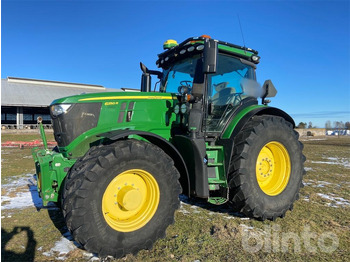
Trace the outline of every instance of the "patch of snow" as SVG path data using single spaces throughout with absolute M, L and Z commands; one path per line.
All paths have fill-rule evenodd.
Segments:
M 309 161 L 310 163 L 321 164 L 339 165 L 343 166 L 347 168 L 350 168 L 350 164 L 349 159 L 343 158 L 328 157 L 323 159 L 329 160 L 331 161 Z
M 337 184 L 332 183 L 325 181 L 320 181 L 308 180 L 307 182 L 303 182 L 304 186 L 307 186 L 318 187 L 322 188 L 326 186 L 330 186 L 335 185 L 337 186 Z
M 237 217 L 231 216 L 223 216 L 223 218 L 230 219 L 235 219 Z
M 266 232 L 264 230 L 250 226 L 243 224 L 238 225 L 240 226 L 244 233 L 245 232 L 249 232 L 249 234 L 257 236 L 266 235 Z
M 242 227 L 243 231 L 248 231 L 254 229 L 254 227 L 248 226 L 244 224 L 240 224 L 240 227 Z
M 42 253 L 44 255 L 50 257 L 55 256 L 55 259 L 58 260 L 66 260 L 66 259 L 65 255 L 74 250 L 78 248 L 77 247 L 74 243 L 74 242 L 68 239 L 64 236 L 62 236 L 60 240 L 55 242 L 54 247 L 49 250 L 49 251 Z M 90 253 L 89 256 L 91 257 L 94 255 Z M 68 231 L 69 235 L 71 234 Z M 57 254 L 58 252 L 58 256 Z
M 180 212 L 184 214 L 190 214 L 190 212 L 184 209 L 181 209 L 177 211 Z
M 27 208 L 25 207 L 33 206 L 33 202 L 31 197 L 31 193 L 29 192 L 18 192 L 15 197 L 4 196 L 3 195 L 1 199 L 2 207 L 1 205 L 1 210 L 10 209 Z
M 326 159 L 334 161 L 335 161 L 339 158 L 333 157 L 330 157 L 326 158 Z
M 321 193 L 317 193 L 317 195 L 324 199 L 330 200 L 331 201 L 335 203 L 328 203 L 325 205 L 333 207 L 346 206 L 350 206 L 350 201 L 343 198 L 330 195 L 323 194 Z
M 312 182 L 303 182 L 304 187 L 305 186 L 309 186 L 313 184 Z
M 5 190 L 5 195 L 1 195 L 1 210 L 24 208 L 34 206 L 38 209 L 44 208 L 42 200 L 39 196 L 37 189 L 36 181 L 36 177 L 31 174 L 27 174 L 17 178 L 9 183 L 1 185 Z M 50 202 L 47 208 L 50 209 L 58 209 L 55 204 Z M 24 191 L 16 192 L 20 189 Z M 9 196 L 13 194 L 16 196 Z
M 90 262 L 95 261 L 101 261 L 99 258 L 91 253 L 85 252 L 83 252 L 83 255 L 89 262 L 92 261 Z
M 304 167 L 305 171 L 312 171 L 314 170 L 310 167 Z
M 326 185 L 332 185 L 332 183 L 324 181 L 318 181 L 316 186 L 314 187 L 324 187 Z
M 58 252 L 59 252 L 59 255 L 66 254 L 75 249 L 76 249 L 76 246 L 71 241 L 64 237 L 62 237 L 59 241 L 55 242 L 55 246 L 49 251 Z
M 28 183 L 32 183 L 35 179 L 33 174 L 27 174 L 23 175 L 14 177 L 13 178 L 9 183 L 3 184 L 2 183 L 2 188 L 7 188 L 5 189 L 13 191 L 20 187 L 23 187 L 28 185 Z

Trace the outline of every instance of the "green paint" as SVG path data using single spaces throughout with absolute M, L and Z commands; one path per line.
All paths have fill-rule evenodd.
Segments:
M 211 174 L 209 178 L 208 177 L 209 190 L 212 191 L 218 190 L 220 188 L 226 188 L 228 187 L 225 168 L 224 163 L 225 159 L 224 158 L 224 147 L 222 146 L 212 146 L 206 145 L 206 151 L 208 159 L 208 163 L 207 164 L 208 168 L 208 172 Z M 227 200 L 225 195 L 218 203 L 218 201 L 217 197 L 213 198 L 209 197 L 208 202 L 215 204 L 218 204 L 221 200 L 222 201 L 226 202 Z M 213 174 L 215 174 L 215 177 L 212 177 L 212 173 Z
M 177 100 L 176 95 L 168 93 L 142 92 L 103 92 L 99 93 L 94 93 L 84 94 L 66 97 L 57 99 L 52 102 L 51 105 L 64 103 L 65 104 L 85 103 L 94 102 L 102 102 L 106 105 L 113 106 L 113 101 L 115 105 L 116 105 L 122 102 L 122 101 L 137 100 Z
M 229 52 L 235 54 L 237 54 L 245 56 L 248 58 L 250 58 L 253 54 L 253 53 L 247 50 L 244 50 L 228 46 L 227 46 L 220 44 L 218 46 L 219 50 L 221 50 Z
M 60 153 L 44 150 L 46 149 L 32 148 L 32 154 L 35 161 L 36 170 L 38 185 L 38 189 L 39 195 L 43 200 L 43 205 L 46 206 L 49 201 L 57 202 L 59 199 L 59 192 L 62 182 L 71 166 L 75 163 L 75 160 L 70 160 L 66 158 Z
M 156 134 L 170 141 L 171 133 L 171 129 L 177 122 L 177 117 L 173 112 L 173 108 L 178 102 L 176 96 L 166 93 L 153 93 L 115 92 L 107 93 L 87 94 L 62 98 L 54 101 L 52 104 L 96 103 L 95 102 L 101 103 L 101 109 L 97 126 L 83 133 L 71 142 L 68 146 L 59 148 L 60 153 L 37 148 L 32 151 L 37 171 L 39 184 L 38 190 L 45 206 L 49 201 L 58 202 L 58 193 L 63 180 L 69 169 L 79 157 L 83 156 L 93 144 L 97 144 L 107 139 L 100 134 L 117 130 L 141 130 Z M 129 122 L 127 121 L 126 116 L 129 110 L 133 114 Z M 120 112 L 125 113 L 122 121 L 118 122 Z M 41 133 L 44 142 L 45 140 L 45 132 Z M 133 107 L 129 109 L 129 104 L 133 101 Z
M 227 202 L 228 200 L 227 198 L 221 197 L 210 197 L 208 200 L 209 203 L 216 205 L 221 205 Z
M 226 139 L 230 138 L 232 133 L 236 126 L 243 117 L 248 113 L 257 108 L 266 107 L 268 106 L 262 105 L 253 105 L 244 109 L 238 113 L 225 130 L 222 136 L 223 139 Z
M 41 121 L 40 120 L 39 125 L 41 137 L 43 141 L 43 145 L 45 150 L 48 150 L 47 140 L 46 137 L 43 125 Z
M 158 135 L 168 140 L 170 139 L 172 125 L 176 125 L 176 116 L 173 112 L 173 108 L 178 102 L 176 96 L 168 93 L 150 93 L 120 92 L 118 93 L 103 93 L 83 95 L 64 98 L 55 101 L 52 103 L 85 103 L 102 102 L 101 109 L 97 126 L 83 133 L 66 147 L 59 149 L 65 157 L 76 158 L 84 155 L 94 142 L 103 139 L 99 134 L 122 129 L 147 131 Z M 131 120 L 127 123 L 126 116 L 128 111 L 132 112 Z M 122 111 L 124 114 L 123 122 L 117 122 Z M 135 103 L 130 111 L 128 108 L 131 102 Z M 125 109 L 122 109 L 123 105 Z

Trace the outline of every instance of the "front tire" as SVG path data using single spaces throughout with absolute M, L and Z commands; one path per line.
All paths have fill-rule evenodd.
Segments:
M 298 199 L 299 195 L 299 191 L 302 186 L 302 179 L 305 172 L 303 165 L 305 158 L 302 152 L 303 145 L 298 141 L 298 133 L 294 131 L 292 125 L 281 117 L 271 116 L 255 116 L 250 120 L 235 138 L 234 143 L 234 153 L 229 175 L 230 195 L 230 200 L 234 208 L 248 216 L 258 218 L 263 220 L 268 219 L 274 220 L 278 217 L 284 217 L 286 211 L 292 209 L 294 201 Z
M 63 207 L 67 226 L 72 233 L 76 241 L 82 245 L 88 252 L 96 253 L 101 257 L 112 256 L 118 258 L 130 253 L 135 254 L 142 249 L 150 249 L 158 238 L 164 237 L 166 228 L 174 222 L 174 212 L 179 206 L 179 200 L 178 196 L 181 192 L 181 187 L 178 181 L 179 174 L 170 157 L 157 147 L 149 143 L 135 140 L 123 140 L 110 145 L 102 146 L 91 150 L 93 154 L 89 153 L 78 164 L 78 168 L 72 168 L 72 172 L 67 176 L 64 191 Z

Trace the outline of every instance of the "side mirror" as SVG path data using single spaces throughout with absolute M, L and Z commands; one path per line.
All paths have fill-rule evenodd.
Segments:
M 268 104 L 266 103 L 265 102 L 265 98 L 268 97 L 275 97 L 277 93 L 277 91 L 273 84 L 271 80 L 266 80 L 263 85 L 262 88 L 262 104 Z
M 217 61 L 218 45 L 216 41 L 212 39 L 206 38 L 204 42 L 204 55 L 203 72 L 208 74 L 211 73 L 216 73 L 217 67 Z

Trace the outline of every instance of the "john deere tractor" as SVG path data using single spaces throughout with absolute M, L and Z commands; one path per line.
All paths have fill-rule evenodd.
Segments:
M 76 239 L 85 249 L 102 257 L 109 255 L 119 257 L 145 249 L 150 249 L 156 240 L 165 236 L 166 228 L 174 222 L 174 212 L 179 206 L 179 194 L 204 199 L 215 205 L 230 203 L 232 207 L 249 217 L 274 220 L 293 208 L 293 202 L 297 199 L 304 172 L 303 164 L 305 160 L 293 119 L 282 110 L 269 106 L 267 98 L 275 96 L 277 92 L 269 79 L 261 87 L 256 81 L 256 67 L 260 58 L 255 50 L 202 36 L 189 38 L 179 44 L 171 39 L 164 43 L 164 52 L 158 55 L 157 65 L 161 71 L 150 70 L 141 62 L 142 77 L 140 92 L 122 92 L 85 94 L 61 98 L 52 102 L 50 109 L 57 146 L 53 151 L 47 150 L 45 132 L 41 128 L 45 149 L 33 149 L 38 183 L 38 190 L 45 206 L 50 202 L 59 202 L 68 228 Z M 151 77 L 160 79 L 155 85 L 151 84 Z

